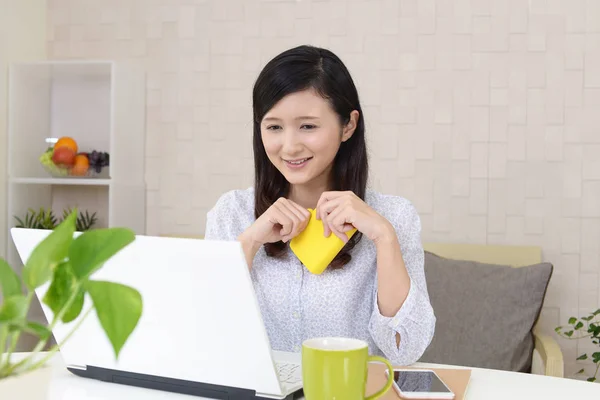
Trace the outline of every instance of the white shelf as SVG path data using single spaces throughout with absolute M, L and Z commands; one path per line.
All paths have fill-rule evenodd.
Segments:
M 98 221 L 95 228 L 114 227 L 128 227 L 138 234 L 145 234 L 146 194 L 144 171 L 145 147 L 145 73 L 142 69 L 131 64 L 109 60 L 85 61 L 46 61 L 12 64 L 9 69 L 8 124 L 8 152 L 7 219 L 10 228 L 15 225 L 15 217 L 23 218 L 29 210 L 51 209 L 59 220 L 65 209 L 77 207 L 81 211 L 97 212 Z M 95 178 L 85 177 L 51 177 L 38 160 L 52 140 L 63 136 L 70 136 L 76 140 L 79 152 L 104 151 L 110 155 L 110 165 Z M 12 239 L 8 237 L 7 255 L 12 266 L 20 264 Z
M 32 184 L 55 185 L 65 185 L 88 186 L 106 186 L 110 184 L 111 180 L 109 179 L 97 179 L 89 178 L 91 179 L 81 178 L 11 178 L 9 182 L 17 184 Z

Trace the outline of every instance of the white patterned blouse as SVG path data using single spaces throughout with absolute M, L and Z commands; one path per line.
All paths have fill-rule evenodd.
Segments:
M 365 235 L 351 252 L 352 260 L 342 268 L 335 270 L 328 269 L 320 275 L 314 275 L 305 268 L 288 247 L 287 254 L 280 259 L 267 256 L 263 248 L 256 254 L 251 271 L 251 276 L 263 319 L 273 350 L 299 352 L 303 341 L 309 338 L 327 336 L 340 336 L 362 339 L 368 343 L 370 354 L 382 355 L 395 364 L 408 365 L 418 360 L 430 343 L 434 333 L 436 320 L 429 300 L 424 271 L 424 256 L 420 235 L 421 228 L 420 219 L 413 205 L 404 198 L 381 194 L 368 189 L 365 201 L 393 225 L 397 233 L 406 267 L 411 279 L 409 294 L 397 314 L 392 317 L 381 316 L 377 303 L 376 247 Z M 234 240 L 254 222 L 254 188 L 243 190 L 233 190 L 221 196 L 214 207 L 208 212 L 205 236 L 206 240 Z M 396 346 L 396 333 L 400 333 L 400 346 Z

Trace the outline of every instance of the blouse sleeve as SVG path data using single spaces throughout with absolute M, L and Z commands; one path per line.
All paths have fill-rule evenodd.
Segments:
M 223 193 L 214 206 L 207 214 L 204 239 L 211 240 L 234 241 L 242 232 L 242 224 L 239 207 L 235 199 L 236 195 L 234 191 Z
M 396 315 L 392 317 L 383 316 L 379 310 L 377 298 L 377 287 L 374 291 L 374 307 L 370 321 L 369 329 L 374 341 L 387 358 L 393 363 L 399 365 L 409 365 L 419 360 L 430 343 L 434 335 L 436 319 L 429 299 L 424 270 L 424 253 L 421 241 L 421 226 L 420 219 L 416 210 L 408 201 L 404 200 L 403 204 L 399 204 L 395 209 L 402 212 L 390 221 L 395 228 L 401 248 L 402 256 L 410 278 L 410 287 L 408 295 Z M 397 346 L 396 336 L 397 332 L 400 337 L 399 346 Z

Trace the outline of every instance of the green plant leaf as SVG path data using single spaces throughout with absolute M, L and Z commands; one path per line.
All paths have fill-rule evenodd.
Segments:
M 57 227 L 40 243 L 36 247 L 32 252 L 23 269 L 23 279 L 28 288 L 32 290 L 40 286 L 48 281 L 52 275 L 55 265 L 64 260 L 68 253 L 69 247 L 73 240 L 73 236 L 75 229 L 75 221 L 76 215 L 74 212 Z
M 52 282 L 43 299 L 44 303 L 49 306 L 55 315 L 59 313 L 77 289 L 78 292 L 75 299 L 67 311 L 63 315 L 61 319 L 64 323 L 72 322 L 80 313 L 83 307 L 84 301 L 84 290 L 79 286 L 70 266 L 69 262 L 61 262 L 54 270 Z
M 36 322 L 28 321 L 23 323 L 10 325 L 9 332 L 13 332 L 18 330 L 32 334 L 38 337 L 43 340 L 47 339 L 51 334 L 51 332 L 46 326 Z
M 14 295 L 10 297 L 5 298 L 1 308 L 0 306 L 0 323 L 19 323 L 26 318 L 28 308 L 28 304 L 27 297 L 23 295 L 19 294 L 20 295 Z
M 136 239 L 134 232 L 126 228 L 106 228 L 87 231 L 74 240 L 69 250 L 69 257 L 75 276 L 79 279 L 87 278 L 105 262 Z
M 565 332 L 565 334 L 567 337 L 571 337 L 573 335 L 574 331 L 572 329 L 571 331 Z
M 84 304 L 84 297 L 85 293 L 82 289 L 77 294 L 75 299 L 67 311 L 63 316 L 62 321 L 66 323 L 70 322 L 76 319 L 80 314 L 83 308 Z
M 559 326 L 555 328 L 555 332 L 558 333 L 560 333 L 561 329 L 562 331 L 562 326 Z
M 592 355 L 593 362 L 596 363 L 600 362 L 600 352 L 594 352 Z
M 1 292 L 5 298 L 10 297 L 14 295 L 22 294 L 20 279 L 9 264 L 5 260 L 0 258 L 0 286 Z
M 42 324 L 36 322 L 30 321 L 28 321 L 26 325 L 24 330 L 39 337 L 41 339 L 46 339 L 52 334 L 48 327 Z
M 142 298 L 139 292 L 131 287 L 116 283 L 104 281 L 90 281 L 85 285 L 93 301 L 99 320 L 109 339 L 114 350 L 117 359 L 121 350 L 128 338 L 135 328 L 142 313 Z
M 571 317 L 570 319 L 569 317 L 568 323 L 571 325 L 575 324 L 577 322 L 577 318 L 573 317 Z
M 580 320 L 575 326 L 574 329 L 577 330 L 581 329 L 584 325 Z
M 600 309 L 598 309 L 592 313 L 594 316 L 600 315 Z
M 591 377 L 586 380 L 589 382 L 595 382 L 596 380 L 596 378 L 595 377 Z
M 587 360 L 588 358 L 587 354 L 584 354 L 580 356 L 575 360 Z
M 588 322 L 592 320 L 594 317 L 592 316 L 586 316 L 588 317 L 583 317 L 582 320 L 584 320 Z
M 585 369 L 583 369 L 579 370 L 579 371 L 575 373 L 575 375 L 579 375 L 585 373 Z

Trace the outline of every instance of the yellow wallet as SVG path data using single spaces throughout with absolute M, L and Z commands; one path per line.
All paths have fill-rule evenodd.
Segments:
M 290 248 L 298 258 L 311 273 L 316 274 L 321 274 L 341 250 L 344 247 L 345 243 L 333 233 L 328 237 L 324 237 L 324 229 L 322 221 L 316 219 L 316 210 L 312 209 L 307 209 L 311 214 L 308 224 L 304 231 L 290 241 Z M 357 229 L 345 232 L 349 239 L 354 235 Z

